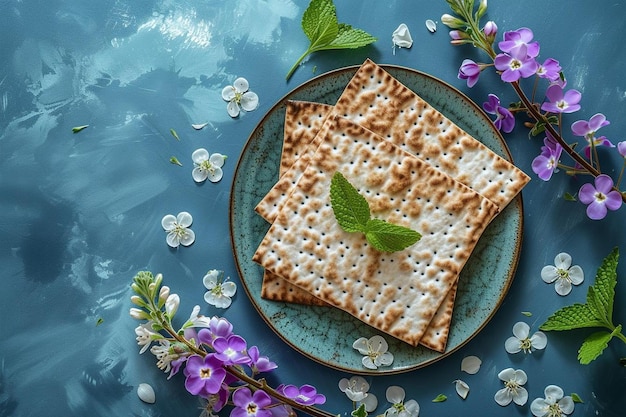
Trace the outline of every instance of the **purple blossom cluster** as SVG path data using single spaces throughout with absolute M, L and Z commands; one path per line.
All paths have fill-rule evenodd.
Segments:
M 548 81 L 544 99 L 537 106 L 544 114 L 549 123 L 560 127 L 563 114 L 573 113 L 580 110 L 581 93 L 574 89 L 566 89 L 567 83 L 558 60 L 551 57 L 539 62 L 540 45 L 534 38 L 532 30 L 528 28 L 522 28 L 504 33 L 501 41 L 497 43 L 498 52 L 492 47 L 497 33 L 497 25 L 492 21 L 487 22 L 482 30 L 482 34 L 474 35 L 463 31 L 458 21 L 448 18 L 451 29 L 450 34 L 453 44 L 471 43 L 485 50 L 492 59 L 493 63 L 478 63 L 469 59 L 463 60 L 458 72 L 458 78 L 466 81 L 470 89 L 477 83 L 482 71 L 493 65 L 504 82 L 513 84 L 520 95 L 520 80 L 531 77 Z M 583 152 L 589 163 L 584 166 L 575 159 L 575 164 L 571 167 L 565 167 L 570 174 L 590 173 L 594 174 L 593 184 L 589 183 L 583 185 L 578 192 L 579 201 L 587 205 L 586 213 L 590 219 L 597 220 L 604 218 L 609 210 L 617 210 L 622 206 L 623 196 L 617 187 L 621 179 L 621 173 L 616 185 L 610 176 L 599 173 L 597 147 L 616 147 L 613 143 L 604 136 L 598 136 L 596 131 L 610 123 L 603 114 L 597 113 L 588 120 L 578 120 L 571 125 L 571 135 L 584 138 L 586 142 Z M 534 133 L 545 132 L 540 153 L 531 163 L 532 171 L 542 180 L 547 181 L 563 166 L 559 160 L 566 149 L 570 155 L 575 152 L 572 147 L 566 145 L 560 134 L 558 138 L 544 125 L 539 127 Z M 499 97 L 489 93 L 488 100 L 482 105 L 486 113 L 496 116 L 493 122 L 496 128 L 507 134 L 515 129 L 515 112 L 528 109 L 521 106 L 510 108 L 502 105 Z M 626 168 L 626 142 L 620 142 L 617 146 L 618 151 L 624 159 Z

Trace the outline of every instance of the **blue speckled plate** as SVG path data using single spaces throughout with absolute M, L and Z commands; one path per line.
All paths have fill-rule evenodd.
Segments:
M 478 333 L 496 312 L 509 288 L 517 266 L 520 252 L 523 216 L 521 195 L 516 198 L 487 228 L 461 274 L 447 349 L 443 354 L 421 347 L 414 347 L 385 335 L 395 359 L 391 366 L 372 370 L 365 369 L 361 362 L 362 356 L 352 348 L 353 341 L 360 337 L 369 337 L 381 333 L 343 312 L 329 307 L 314 307 L 270 301 L 260 298 L 263 269 L 251 260 L 258 245 L 269 228 L 269 224 L 255 212 L 254 208 L 277 180 L 281 150 L 286 101 L 293 99 L 334 104 L 358 67 L 348 67 L 321 75 L 296 88 L 272 107 L 252 133 L 243 151 L 236 170 L 231 192 L 230 229 L 235 260 L 247 294 L 259 313 L 274 331 L 288 344 L 305 355 L 327 366 L 355 374 L 393 374 L 425 366 L 443 358 L 458 349 Z M 510 153 L 500 134 L 485 114 L 463 94 L 449 85 L 424 73 L 402 67 L 382 65 L 386 70 L 473 136 L 504 158 L 511 160 Z

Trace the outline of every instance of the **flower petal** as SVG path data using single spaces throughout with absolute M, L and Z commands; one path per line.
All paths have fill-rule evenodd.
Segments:
M 387 352 L 388 348 L 388 345 L 386 341 L 383 337 L 379 335 L 375 335 L 369 339 L 369 342 L 372 347 L 373 352 Z
M 516 376 L 515 371 L 513 368 L 507 368 L 505 369 L 504 369 L 498 373 L 498 377 L 501 381 L 505 381 L 505 382 L 513 380 Z
M 369 369 L 377 369 L 377 366 L 369 356 L 363 356 L 362 361 L 363 366 Z
M 520 341 L 518 338 L 514 337 L 509 337 L 505 342 L 505 350 L 509 353 L 513 354 L 517 353 L 521 351 L 521 346 Z
M 242 95 L 240 103 L 242 108 L 246 111 L 251 111 L 255 110 L 258 106 L 259 102 L 259 99 L 257 94 L 253 92 L 247 92 Z
M 405 400 L 405 391 L 402 387 L 398 386 L 389 386 L 386 391 L 386 398 L 389 402 L 393 404 L 400 403 Z
M 180 238 L 180 243 L 184 246 L 190 246 L 195 240 L 195 233 L 190 229 L 186 229 L 184 233 Z
M 568 295 L 571 291 L 572 290 L 572 286 L 571 284 L 568 280 L 564 279 L 558 279 L 555 284 L 555 290 L 559 295 L 564 296 Z
M 551 283 L 555 281 L 558 277 L 558 271 L 556 267 L 552 265 L 547 265 L 542 268 L 541 273 L 541 277 L 543 281 L 547 283 Z
M 178 235 L 173 232 L 169 232 L 166 237 L 166 241 L 169 246 L 173 248 L 177 248 L 180 244 L 180 240 Z
M 525 405 L 528 399 L 528 393 L 526 389 L 522 387 L 519 387 L 515 392 L 513 395 L 513 399 L 514 403 L 520 406 L 521 406 Z
M 455 385 L 455 389 L 457 393 L 462 399 L 466 399 L 469 393 L 469 388 L 468 384 L 461 380 L 456 380 L 454 381 Z
M 545 348 L 547 344 L 547 337 L 544 332 L 538 331 L 532 335 L 530 339 L 531 343 L 531 345 L 533 348 L 541 350 Z
M 205 170 L 198 167 L 197 167 L 192 170 L 192 177 L 194 181 L 200 183 L 205 181 L 208 177 L 208 172 Z
M 364 398 L 359 402 L 365 405 L 365 410 L 369 413 L 373 412 L 377 407 L 378 403 L 377 397 L 374 394 L 370 393 L 366 393 Z
M 574 406 L 575 406 L 573 399 L 569 396 L 565 396 L 559 401 L 558 402 L 562 412 L 563 413 L 567 415 L 571 414 L 574 410 Z
M 208 172 L 208 179 L 212 182 L 217 182 L 221 180 L 223 176 L 223 172 L 221 168 L 215 166 L 213 170 Z
M 226 101 L 231 101 L 235 98 L 236 94 L 236 89 L 232 86 L 228 86 L 224 87 L 221 93 L 222 98 Z
M 568 271 L 569 277 L 573 285 L 577 285 L 581 284 L 584 280 L 584 273 L 581 267 L 577 265 L 573 265 Z
M 469 374 L 476 374 L 479 370 L 482 363 L 481 359 L 476 356 L 468 356 L 462 359 L 461 366 L 461 370 Z
M 186 227 L 184 228 L 191 226 L 193 219 L 190 213 L 183 211 L 184 212 L 180 212 L 177 216 L 177 223 L 182 227 Z
M 521 340 L 528 338 L 528 337 L 530 333 L 530 328 L 528 324 L 524 322 L 517 322 L 513 327 L 512 331 L 514 336 Z
M 234 81 L 233 86 L 236 91 L 240 93 L 243 93 L 249 90 L 249 84 L 248 82 L 245 78 L 241 77 L 239 77 Z
M 234 118 L 238 116 L 240 112 L 240 111 L 239 107 L 237 103 L 233 101 L 230 101 L 227 106 L 227 111 L 230 116 Z
M 161 222 L 163 229 L 167 231 L 171 231 L 175 227 L 176 223 L 176 217 L 170 214 L 167 215 L 163 217 Z
M 209 154 L 207 150 L 203 148 L 198 148 L 200 149 L 197 149 L 193 152 L 191 157 L 193 162 L 197 164 L 200 164 L 208 160 L 209 160 Z
M 588 206 L 586 210 L 586 213 L 589 218 L 593 220 L 600 220 L 606 217 L 607 212 L 607 208 L 605 204 L 596 201 L 592 201 Z
M 537 417 L 542 417 L 546 415 L 549 406 L 543 398 L 536 398 L 531 404 L 530 409 L 532 414 Z
M 555 403 L 559 400 L 564 397 L 564 392 L 562 388 L 558 386 L 554 385 L 547 385 L 544 391 L 546 402 L 551 403 Z
M 557 254 L 554 260 L 554 264 L 557 269 L 561 269 L 566 270 L 570 268 L 572 260 L 571 256 L 567 253 L 562 252 L 562 253 Z
M 368 339 L 364 337 L 362 337 L 353 342 L 353 343 L 352 347 L 357 350 L 363 355 L 367 355 L 368 353 L 368 347 L 367 342 L 368 344 Z
M 222 284 L 222 292 L 225 296 L 230 297 L 234 296 L 236 292 L 237 288 L 237 286 L 234 282 L 228 281 L 223 283 Z
M 494 396 L 494 400 L 501 406 L 507 406 L 511 402 L 513 398 L 511 393 L 507 388 L 503 388 L 499 390 L 498 390 Z
M 380 366 L 387 366 L 392 364 L 394 359 L 393 355 L 389 352 L 386 352 L 381 355 L 379 355 L 376 359 L 377 364 Z
M 220 153 L 212 153 L 208 159 L 211 164 L 216 167 L 222 167 L 224 164 L 226 157 Z

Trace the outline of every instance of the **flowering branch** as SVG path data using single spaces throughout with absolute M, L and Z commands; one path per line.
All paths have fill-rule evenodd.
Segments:
M 464 60 L 459 70 L 458 78 L 467 80 L 468 87 L 473 87 L 477 82 L 481 72 L 493 66 L 504 82 L 510 83 L 521 102 L 507 108 L 500 105 L 500 99 L 491 93 L 488 100 L 483 106 L 485 111 L 496 116 L 494 123 L 496 127 L 506 133 L 510 133 L 515 125 L 515 113 L 524 110 L 531 119 L 531 136 L 546 132 L 540 155 L 533 160 L 532 169 L 542 180 L 547 181 L 558 168 L 566 168 L 567 175 L 584 174 L 594 177 L 594 184 L 583 184 L 578 193 L 578 200 L 587 205 L 587 214 L 591 219 L 598 220 L 604 218 L 609 210 L 617 210 L 626 200 L 626 191 L 620 190 L 620 183 L 626 167 L 626 142 L 620 142 L 616 146 L 603 136 L 597 137 L 596 133 L 598 129 L 609 124 L 604 115 L 599 112 L 588 121 L 580 120 L 571 124 L 571 131 L 575 136 L 584 137 L 588 144 L 583 150 L 584 156 L 575 150 L 576 144 L 569 144 L 562 134 L 562 115 L 580 110 L 581 93 L 576 90 L 565 90 L 567 83 L 557 59 L 549 58 L 540 64 L 537 60 L 540 44 L 534 40 L 531 29 L 524 28 L 504 33 L 503 41 L 498 42 L 499 53 L 493 47 L 498 28 L 495 22 L 489 21 L 481 29 L 480 21 L 487 11 L 487 0 L 481 0 L 476 9 L 474 0 L 446 0 L 455 16 L 445 13 L 440 20 L 450 28 L 451 43 L 455 45 L 469 44 L 484 51 L 493 62 L 487 63 L 477 63 L 468 59 Z M 624 161 L 616 182 L 601 170 L 597 151 L 598 146 L 616 147 Z M 521 88 L 520 79 L 532 77 L 548 80 L 549 84 L 545 92 L 546 100 L 541 103 L 533 102 L 538 84 L 534 84 L 532 98 L 528 97 Z M 574 160 L 574 167 L 567 167 L 559 162 L 563 150 Z
M 308 384 L 299 388 L 292 385 L 280 385 L 276 388 L 270 387 L 264 378 L 256 378 L 259 373 L 267 372 L 277 368 L 276 364 L 260 354 L 256 345 L 248 348 L 244 339 L 232 332 L 232 324 L 223 318 L 217 317 L 208 318 L 199 314 L 200 307 L 196 306 L 188 319 L 177 332 L 171 323 L 180 305 L 179 295 L 170 293 L 169 287 L 161 285 L 163 278 L 161 274 L 154 276 L 149 272 L 139 272 L 134 278 L 131 287 L 135 293 L 130 300 L 138 307 L 130 308 L 130 316 L 144 322 L 134 330 L 142 353 L 149 349 L 158 359 L 157 366 L 169 374 L 168 379 L 177 373 L 184 364 L 185 387 L 192 394 L 207 399 L 206 412 L 210 415 L 223 409 L 227 404 L 233 406 L 230 417 L 284 417 L 294 415 L 293 408 L 314 417 L 336 417 L 314 406 L 325 402 L 325 397 Z

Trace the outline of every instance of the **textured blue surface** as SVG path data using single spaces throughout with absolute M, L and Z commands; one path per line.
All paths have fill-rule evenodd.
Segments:
M 167 381 L 149 352 L 139 356 L 133 329 L 138 324 L 128 316 L 131 279 L 137 271 L 147 269 L 164 274 L 167 284 L 182 297 L 181 317 L 198 303 L 206 314 L 222 314 L 235 323 L 235 330 L 280 364 L 270 383 L 315 384 L 328 398 L 325 410 L 345 414 L 352 404 L 337 388 L 338 380 L 350 374 L 323 367 L 292 349 L 270 330 L 246 297 L 241 284 L 232 306 L 224 312 L 205 305 L 201 277 L 211 268 L 223 269 L 239 284 L 229 237 L 230 189 L 237 160 L 250 133 L 268 110 L 290 90 L 318 74 L 371 59 L 378 63 L 400 65 L 423 71 L 455 86 L 480 105 L 494 91 L 507 103 L 515 96 L 494 74 L 485 74 L 472 90 L 456 77 L 460 62 L 467 57 L 480 60 L 482 55 L 468 47 L 451 47 L 445 27 L 432 34 L 423 26 L 426 19 L 438 20 L 448 9 L 444 0 L 336 0 L 339 19 L 378 36 L 376 45 L 353 51 L 332 51 L 313 55 L 286 83 L 283 76 L 308 44 L 299 22 L 307 0 L 176 1 L 152 0 L 87 2 L 72 0 L 1 0 L 0 5 L 0 271 L 0 333 L 0 416 L 197 416 L 199 403 L 184 390 L 182 374 Z M 626 408 L 626 370 L 616 364 L 626 353 L 625 344 L 613 340 L 601 358 L 587 366 L 577 364 L 577 348 L 590 331 L 548 334 L 548 348 L 531 355 L 508 355 L 503 346 L 515 321 L 526 321 L 534 331 L 557 308 L 583 299 L 601 260 L 615 245 L 626 251 L 624 207 L 601 222 L 588 221 L 581 206 L 562 200 L 563 192 L 576 193 L 581 180 L 558 175 L 547 184 L 535 178 L 524 190 L 524 237 L 517 275 L 503 304 L 488 325 L 462 349 L 433 365 L 396 376 L 367 377 L 380 402 L 379 413 L 387 407 L 383 394 L 389 385 L 401 385 L 421 406 L 420 415 L 530 415 L 529 406 L 500 408 L 492 397 L 502 386 L 496 374 L 507 366 L 526 370 L 530 400 L 542 396 L 545 385 L 556 384 L 583 397 L 573 416 L 621 416 Z M 530 26 L 541 43 L 541 58 L 559 58 L 571 87 L 583 92 L 582 111 L 564 118 L 570 123 L 602 111 L 612 123 L 601 131 L 615 142 L 623 139 L 626 94 L 624 24 L 626 2 L 490 1 L 488 15 L 504 31 Z M 585 282 L 564 299 L 540 279 L 540 270 L 565 250 L 586 273 Z M 219 91 L 241 75 L 261 98 L 259 108 L 232 121 Z M 228 155 L 221 183 L 196 185 L 191 178 L 191 152 L 200 147 Z M 160 218 L 184 210 L 192 212 L 197 240 L 190 248 L 168 249 Z M 506 139 L 514 160 L 526 173 L 540 146 L 521 125 Z M 392 51 L 391 33 L 401 22 L 408 23 L 415 42 L 412 48 Z M 626 265 L 620 263 L 615 322 L 626 323 Z M 478 375 L 462 374 L 459 364 L 465 355 L 479 355 L 484 362 Z M 140 402 L 134 391 L 142 381 L 155 387 L 157 402 L 153 406 Z M 472 388 L 465 402 L 456 396 L 452 382 L 460 377 Z M 192 130 L 191 123 L 210 122 L 202 131 Z M 445 403 L 430 402 L 441 392 L 449 397 Z M 72 126 L 91 125 L 79 134 L 71 134 Z M 173 154 L 185 165 L 181 168 L 168 163 Z M 170 128 L 179 132 L 180 142 L 171 137 Z

